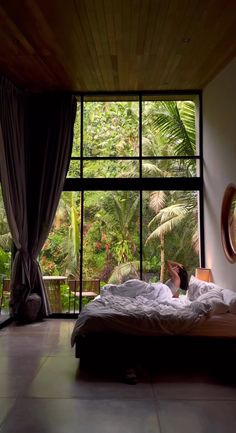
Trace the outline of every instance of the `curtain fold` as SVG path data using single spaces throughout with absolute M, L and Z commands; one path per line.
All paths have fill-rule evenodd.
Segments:
M 76 111 L 76 101 L 74 96 L 66 94 L 30 94 L 19 91 L 10 81 L 2 77 L 0 83 L 0 165 L 2 192 L 8 221 L 16 251 L 12 268 L 10 309 L 12 317 L 18 318 L 21 304 L 30 292 L 36 293 L 41 296 L 42 302 L 40 317 L 48 316 L 50 310 L 39 265 L 37 259 L 50 230 L 56 211 L 68 168 L 71 154 L 73 137 L 73 128 Z

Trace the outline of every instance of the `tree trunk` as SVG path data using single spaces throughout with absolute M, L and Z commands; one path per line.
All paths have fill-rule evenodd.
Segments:
M 164 238 L 165 240 L 163 233 L 160 237 L 161 254 L 161 264 L 160 277 L 160 281 L 163 282 L 164 282 L 165 265 L 165 259 L 164 242 Z

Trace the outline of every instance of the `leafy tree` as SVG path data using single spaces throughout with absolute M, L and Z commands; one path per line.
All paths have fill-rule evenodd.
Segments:
M 158 151 L 160 156 L 194 156 L 196 151 L 195 138 L 195 108 L 192 102 L 162 101 L 149 105 L 146 127 L 148 122 L 150 128 L 148 144 L 153 142 L 159 146 L 152 148 L 153 153 Z M 160 278 L 163 282 L 165 273 L 165 235 L 172 232 L 186 221 L 191 235 L 193 247 L 197 250 L 197 241 L 198 237 L 197 228 L 196 199 L 194 193 L 190 192 L 185 192 L 181 194 L 159 191 L 151 194 L 150 206 L 156 213 L 155 217 L 149 222 L 149 228 L 155 223 L 156 227 L 147 238 L 147 243 L 154 239 L 159 238 L 161 250 L 161 271 Z M 188 175 L 194 175 L 195 165 L 194 160 L 187 160 Z M 166 162 L 164 175 L 169 175 L 168 172 L 172 173 L 173 169 L 173 163 L 171 159 Z M 178 162 L 180 171 L 185 162 L 183 159 Z M 150 163 L 148 168 L 151 172 L 150 166 L 154 163 Z M 174 165 L 176 165 L 176 160 L 174 160 Z
M 196 151 L 195 134 L 195 104 L 191 101 L 158 101 L 156 102 L 148 103 L 145 117 L 144 128 L 144 134 L 148 136 L 149 127 L 152 134 L 155 130 L 162 140 L 159 141 L 160 145 L 158 149 L 155 150 L 161 155 L 186 156 L 194 156 Z M 163 143 L 165 143 L 166 147 L 163 147 Z
M 132 101 L 120 101 L 116 102 L 112 101 L 105 101 L 101 102 L 85 102 L 84 109 L 84 156 L 130 156 L 137 155 L 139 147 L 138 134 L 138 102 Z
M 125 191 L 123 193 L 117 194 L 112 194 L 109 201 L 105 205 L 106 214 L 104 221 L 106 225 L 113 234 L 114 244 L 112 250 L 117 260 L 118 264 L 124 263 L 133 260 L 134 255 L 137 250 L 137 244 L 134 237 L 136 224 L 138 220 L 139 195 L 135 197 L 135 194 Z
M 94 273 L 97 269 L 102 279 L 108 279 L 113 269 L 117 264 L 132 260 L 138 256 L 138 251 L 139 239 L 137 223 L 138 215 L 139 198 L 135 193 L 129 192 L 102 192 L 98 193 L 88 192 L 85 195 L 85 220 L 84 243 L 84 253 L 83 260 L 85 272 Z
M 79 234 L 80 216 L 80 195 L 76 192 L 63 192 L 59 204 L 55 218 L 48 238 L 44 245 L 41 255 L 41 264 L 43 273 L 51 275 L 56 275 L 61 274 L 69 276 L 78 276 L 79 269 L 80 232 Z
M 183 192 L 185 193 L 171 192 L 166 193 L 157 191 L 151 194 L 150 206 L 155 210 L 156 214 L 149 224 L 149 228 L 155 224 L 156 227 L 147 238 L 146 242 L 148 242 L 159 237 L 161 245 L 161 274 L 160 278 L 163 282 L 165 273 L 165 236 L 169 233 L 171 233 L 178 229 L 178 227 L 182 226 L 182 234 L 189 233 L 192 240 L 192 247 L 198 251 L 197 214 L 196 195 L 192 192 Z M 178 260 L 178 254 L 182 253 L 178 248 L 175 254 L 177 255 L 171 259 Z M 165 205 L 167 201 L 168 205 L 166 207 Z

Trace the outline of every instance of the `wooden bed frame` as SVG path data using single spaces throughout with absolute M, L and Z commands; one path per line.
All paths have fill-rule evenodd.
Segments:
M 85 363 L 92 364 L 107 362 L 108 363 L 115 362 L 122 363 L 126 360 L 130 361 L 134 360 L 154 363 L 156 365 L 160 365 L 164 363 L 170 366 L 177 362 L 181 365 L 186 365 L 199 366 L 207 363 L 213 367 L 217 365 L 222 366 L 224 365 L 235 369 L 236 357 L 236 337 L 203 337 L 182 335 L 154 336 L 134 336 L 123 334 L 96 333 L 85 336 L 76 336 L 75 356 Z

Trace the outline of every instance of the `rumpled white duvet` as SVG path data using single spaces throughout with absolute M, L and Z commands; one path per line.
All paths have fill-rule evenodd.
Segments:
M 85 335 L 91 333 L 114 332 L 138 335 L 154 335 L 183 334 L 190 331 L 194 327 L 201 324 L 212 314 L 214 314 L 214 308 L 221 306 L 221 302 L 225 308 L 223 312 L 228 311 L 228 306 L 224 305 L 222 291 L 221 289 L 214 296 L 216 303 L 215 305 L 210 296 L 205 300 L 196 300 L 192 302 L 185 296 L 178 298 L 173 298 L 172 293 L 167 285 L 160 283 L 154 283 L 150 284 L 140 280 L 131 280 L 119 285 L 106 285 L 101 290 L 101 294 L 93 301 L 88 304 L 81 312 L 73 330 L 71 342 L 74 346 L 76 335 Z

